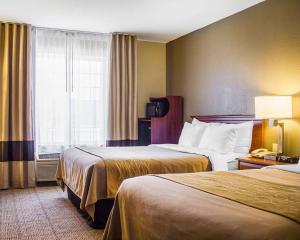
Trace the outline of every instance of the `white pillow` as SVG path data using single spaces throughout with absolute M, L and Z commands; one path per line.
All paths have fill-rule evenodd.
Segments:
M 178 144 L 181 145 L 191 147 L 197 147 L 199 144 L 203 134 L 206 127 L 204 126 L 196 126 L 191 124 L 187 122 L 185 122 L 184 126 L 181 133 Z
M 222 125 L 226 126 L 230 128 L 237 128 L 238 130 L 238 134 L 237 138 L 236 145 L 234 148 L 233 152 L 238 153 L 248 154 L 251 147 L 252 139 L 253 125 L 254 125 L 253 121 L 250 121 L 238 124 L 231 124 L 212 122 L 214 123 L 208 123 L 200 121 L 195 118 L 194 118 L 192 122 L 193 125 L 201 125 L 205 126 L 218 125 Z
M 254 124 L 253 121 L 248 121 L 250 122 L 246 122 L 238 124 L 230 124 L 235 126 L 238 130 L 238 134 L 236 144 L 234 150 L 235 153 L 243 153 L 248 154 L 251 147 L 252 142 L 252 138 L 253 128 Z
M 211 125 L 207 126 L 204 132 L 199 145 L 197 146 L 201 149 L 211 150 L 222 154 L 225 154 L 233 151 L 235 147 L 236 142 L 238 133 L 238 129 L 233 127 L 230 128 L 227 124 L 223 124 L 219 125 Z

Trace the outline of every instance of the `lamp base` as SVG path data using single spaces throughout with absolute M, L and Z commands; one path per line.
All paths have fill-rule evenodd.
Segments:
M 275 119 L 269 119 L 269 126 L 276 127 L 278 127 L 278 139 L 277 154 L 283 154 L 284 150 L 284 124 L 283 122 L 279 122 L 279 120 Z

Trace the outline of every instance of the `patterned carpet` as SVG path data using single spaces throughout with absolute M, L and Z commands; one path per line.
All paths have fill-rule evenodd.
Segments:
M 11 190 L 0 190 L 0 239 L 26 240 L 56 240 L 60 239 L 65 240 L 84 240 L 101 239 L 103 231 L 90 228 L 80 214 L 67 198 L 66 193 L 63 193 L 59 187 L 36 187 L 38 188 Z

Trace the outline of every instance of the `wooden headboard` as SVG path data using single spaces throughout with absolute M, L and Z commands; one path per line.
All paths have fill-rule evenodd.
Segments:
M 254 123 L 252 138 L 252 142 L 250 151 L 251 151 L 255 149 L 260 148 L 263 146 L 263 122 L 264 121 L 255 119 L 253 115 L 207 115 L 205 116 L 198 115 L 194 116 L 191 116 L 191 118 L 195 118 L 199 120 L 199 121 L 208 122 L 213 122 L 228 123 L 235 124 L 244 122 L 249 121 L 253 121 Z

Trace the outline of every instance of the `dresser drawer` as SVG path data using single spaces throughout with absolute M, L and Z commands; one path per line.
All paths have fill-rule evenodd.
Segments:
M 240 160 L 239 165 L 239 170 L 252 169 L 259 169 L 266 166 L 263 165 L 255 164 L 254 163 L 242 162 L 241 162 Z
M 287 163 L 275 161 L 273 160 L 268 160 L 260 158 L 250 157 L 240 157 L 242 158 L 238 158 L 237 157 L 239 170 L 250 169 L 259 169 L 268 166 L 279 165 L 283 165 L 287 164 Z

